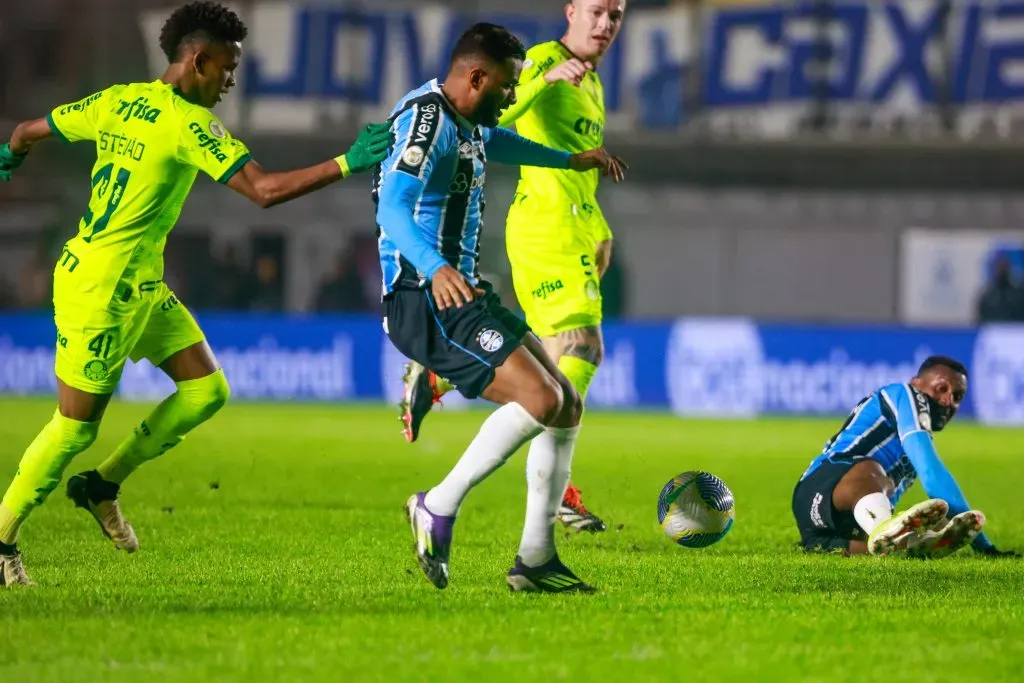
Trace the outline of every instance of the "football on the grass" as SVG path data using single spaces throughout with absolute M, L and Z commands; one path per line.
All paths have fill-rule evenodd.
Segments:
M 681 546 L 692 548 L 707 547 L 721 540 L 730 530 L 734 521 L 734 500 L 732 492 L 724 482 L 714 475 L 701 471 L 687 471 L 671 479 L 661 491 L 658 502 L 658 516 L 660 524 L 666 535 Z

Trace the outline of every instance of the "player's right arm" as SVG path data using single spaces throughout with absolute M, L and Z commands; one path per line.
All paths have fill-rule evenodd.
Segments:
M 415 211 L 435 166 L 457 143 L 453 123 L 435 102 L 404 110 L 395 120 L 392 127 L 395 135 L 395 144 L 392 152 L 382 165 L 376 220 L 397 247 L 402 256 L 430 281 L 437 305 L 442 310 L 452 306 L 460 307 L 474 298 L 475 293 L 463 276 L 443 259 L 435 244 L 426 239 L 415 220 Z
M 564 81 L 574 86 L 578 87 L 588 71 L 593 69 L 593 64 L 574 58 L 566 59 L 563 52 L 553 43 L 544 43 L 531 48 L 528 52 L 515 94 L 517 100 L 502 113 L 499 123 L 500 127 L 509 127 L 526 112 L 548 87 L 560 81 Z
M 226 185 L 262 208 L 267 208 L 292 200 L 336 182 L 354 173 L 364 172 L 383 159 L 391 140 L 388 124 L 371 124 L 362 130 L 352 147 L 343 155 L 310 167 L 284 172 L 267 172 L 254 160 L 245 144 L 230 135 L 212 112 L 198 107 L 189 115 L 182 118 L 177 155 L 179 161 L 203 171 L 215 180 Z
M 8 143 L 0 147 L 0 180 L 10 180 L 11 172 L 20 166 L 29 152 L 37 143 L 50 138 L 56 138 L 66 143 L 95 140 L 98 117 L 109 97 L 121 91 L 125 86 L 115 85 L 75 102 L 62 105 L 55 108 L 45 117 L 23 122 L 16 127 Z
M 881 391 L 883 415 L 896 423 L 898 437 L 908 458 L 915 469 L 926 493 L 931 498 L 938 498 L 948 502 L 950 515 L 954 516 L 972 509 L 952 474 L 941 460 L 935 447 L 931 431 L 931 419 L 929 405 L 923 394 L 916 396 L 917 390 L 905 384 L 885 386 Z M 994 546 L 984 533 L 979 533 L 973 543 L 974 549 L 980 552 L 993 552 Z

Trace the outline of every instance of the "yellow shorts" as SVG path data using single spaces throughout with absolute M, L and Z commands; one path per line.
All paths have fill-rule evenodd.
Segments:
M 68 386 L 93 394 L 111 394 L 119 382 L 125 361 L 129 358 L 136 362 L 145 358 L 157 367 L 175 353 L 205 340 L 205 336 L 192 316 L 163 282 L 152 282 L 133 289 L 125 302 L 118 294 L 105 304 L 82 300 L 56 282 L 54 299 L 57 340 L 55 368 L 56 376 Z M 125 288 L 119 287 L 118 292 L 123 293 Z
M 506 244 L 516 294 L 531 329 L 541 337 L 553 336 L 559 333 L 583 327 L 599 326 L 602 319 L 602 301 L 599 276 L 596 264 L 596 244 L 612 237 L 602 216 L 599 221 L 572 216 L 556 216 L 556 225 L 550 216 L 546 219 L 534 213 L 529 214 L 510 211 L 506 230 Z M 551 228 L 538 229 L 547 221 Z

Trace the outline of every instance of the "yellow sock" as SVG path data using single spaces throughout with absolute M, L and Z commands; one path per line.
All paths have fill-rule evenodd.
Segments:
M 598 366 L 576 357 L 570 356 L 562 356 L 558 362 L 558 367 L 566 376 L 577 390 L 580 395 L 581 399 L 585 400 L 588 389 L 598 369 Z
M 211 417 L 222 407 L 229 397 L 229 388 L 222 369 L 206 377 L 177 383 L 177 391 L 165 399 L 97 469 L 102 478 L 107 481 L 120 484 L 142 464 L 157 457 L 179 443 L 187 433 Z
M 94 442 L 99 430 L 99 422 L 82 422 L 63 417 L 58 410 L 29 446 L 21 459 L 16 476 L 10 485 L 0 505 L 0 542 L 13 545 L 17 539 L 18 529 L 34 508 L 41 504 L 58 485 L 66 467 L 75 456 L 85 450 Z

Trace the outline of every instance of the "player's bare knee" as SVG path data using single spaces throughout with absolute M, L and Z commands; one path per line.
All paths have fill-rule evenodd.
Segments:
M 562 410 L 560 415 L 559 424 L 555 425 L 561 427 L 574 427 L 578 425 L 582 419 L 583 407 L 583 401 L 579 393 L 572 384 L 567 381 L 560 384 L 563 392 L 563 401 Z
M 563 406 L 563 392 L 561 387 L 555 379 L 550 377 L 545 377 L 533 387 L 524 393 L 525 397 L 520 403 L 541 424 L 548 426 L 555 422 L 561 413 Z
M 873 493 L 882 493 L 888 496 L 893 493 L 894 485 L 892 479 L 888 477 L 880 464 L 873 460 L 865 460 L 853 466 L 843 477 L 836 486 L 833 492 L 833 504 L 840 510 L 852 510 L 856 503 L 864 497 Z

